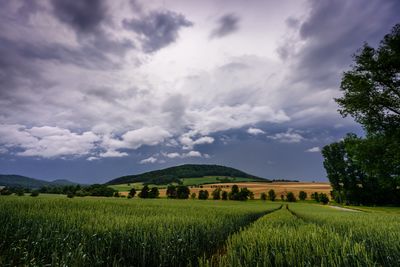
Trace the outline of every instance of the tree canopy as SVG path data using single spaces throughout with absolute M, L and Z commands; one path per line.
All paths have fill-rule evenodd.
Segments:
M 343 74 L 341 86 L 344 95 L 336 100 L 340 107 L 339 111 L 344 117 L 349 115 L 362 125 L 366 132 L 366 137 L 362 138 L 350 133 L 343 140 L 325 146 L 322 151 L 324 158 L 324 166 L 333 188 L 333 195 L 336 201 L 357 204 L 400 204 L 400 24 L 397 24 L 383 39 L 376 50 L 365 43 L 362 48 L 354 57 L 354 64 L 351 70 Z
M 379 47 L 375 49 L 365 44 L 358 54 L 354 57 L 355 63 L 353 67 L 350 71 L 344 73 L 341 84 L 341 88 L 344 93 L 343 97 L 336 99 L 341 108 L 339 111 L 344 116 L 350 115 L 366 129 L 368 133 L 387 131 L 394 129 L 398 129 L 400 125 L 400 23 L 393 28 L 391 33 L 386 35 L 381 42 Z

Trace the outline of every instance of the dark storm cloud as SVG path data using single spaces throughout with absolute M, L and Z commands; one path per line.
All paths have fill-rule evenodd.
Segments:
M 116 62 L 110 60 L 108 54 L 123 56 L 130 48 L 131 50 L 134 46 L 131 40 L 114 40 L 109 38 L 103 31 L 97 30 L 100 22 L 104 20 L 105 14 L 103 4 L 99 1 L 58 1 L 53 1 L 54 7 L 54 12 L 58 18 L 67 23 L 79 32 L 93 30 L 97 31 L 90 39 L 82 42 L 80 46 L 71 47 L 59 42 L 52 42 L 52 40 L 38 40 L 35 36 L 35 29 L 31 28 L 28 19 L 21 19 L 29 17 L 32 14 L 40 12 L 47 12 L 45 8 L 34 1 L 23 2 L 14 15 L 12 15 L 12 6 L 6 3 L 2 5 L 0 21 L 0 25 L 5 25 L 0 33 L 0 81 L 1 89 L 0 94 L 4 97 L 12 93 L 15 88 L 23 86 L 27 87 L 42 88 L 45 84 L 48 85 L 41 73 L 41 63 L 45 61 L 50 61 L 61 64 L 71 64 L 90 69 L 108 69 L 118 67 Z M 8 36 L 13 36 L 13 32 L 21 31 L 22 29 L 29 34 L 20 39 L 11 38 Z M 20 18 L 15 21 L 14 18 Z
M 240 19 L 237 15 L 230 13 L 232 14 L 226 14 L 219 18 L 217 27 L 211 32 L 210 37 L 213 38 L 220 38 L 233 33 L 233 32 L 237 31 L 239 27 L 238 24 L 240 20 Z
M 78 55 L 79 57 L 87 54 L 89 58 L 94 59 L 98 57 L 99 60 L 93 62 L 96 64 L 100 61 L 106 62 L 105 52 L 122 56 L 130 49 L 134 48 L 133 41 L 125 39 L 126 40 L 112 40 L 104 30 L 101 25 L 108 20 L 107 6 L 104 0 L 83 0 L 79 1 L 57 0 L 52 0 L 53 12 L 56 18 L 67 25 L 74 29 L 80 38 L 78 41 L 82 41 L 84 44 L 81 50 L 82 55 Z M 85 39 L 86 34 L 90 36 L 90 39 Z M 75 54 L 81 54 L 77 50 Z M 77 58 L 74 55 L 73 58 Z
M 23 57 L 20 52 L 17 44 L 6 39 L 0 37 L 0 73 L 1 71 L 0 80 L 1 92 L 5 91 L 7 87 L 8 88 L 12 88 L 15 84 L 16 78 L 21 77 L 37 77 L 37 72 L 26 63 Z
M 176 13 L 171 11 L 165 11 L 161 12 L 157 11 L 154 11 L 149 14 L 139 19 L 125 20 L 123 22 L 123 26 L 127 29 L 135 32 L 142 36 L 142 48 L 144 52 L 149 53 L 154 52 L 176 41 L 178 34 L 179 30 L 183 27 L 189 27 L 194 24 L 188 20 L 181 14 Z
M 86 33 L 96 31 L 99 27 L 101 23 L 105 20 L 107 15 L 106 12 L 107 9 L 103 0 L 81 0 L 77 1 L 63 0 L 51 0 L 52 4 L 54 8 L 54 15 L 62 22 L 67 24 L 73 28 L 77 31 Z
M 121 44 L 107 44 L 111 47 L 102 47 L 102 49 L 91 46 L 84 46 L 77 48 L 71 48 L 60 44 L 42 43 L 38 43 L 8 40 L 0 36 L 0 74 L 1 95 L 6 91 L 11 92 L 14 87 L 30 84 L 34 84 L 39 87 L 44 80 L 41 74 L 41 68 L 37 61 L 49 60 L 63 64 L 72 64 L 89 69 L 108 69 L 113 67 L 117 67 L 117 65 L 109 61 L 104 51 L 108 49 L 115 51 L 115 47 Z M 102 42 L 95 45 L 105 45 L 108 43 Z M 125 47 L 121 47 L 119 50 L 125 49 Z M 130 45 L 126 43 L 126 48 Z
M 300 24 L 298 28 L 299 36 L 302 41 L 306 41 L 306 45 L 302 48 L 298 54 L 292 55 L 297 61 L 297 69 L 293 70 L 295 80 L 300 81 L 306 81 L 318 87 L 338 87 L 340 79 L 339 76 L 343 70 L 349 66 L 352 60 L 352 55 L 362 46 L 364 41 L 376 46 L 383 37 L 395 24 L 400 22 L 400 2 L 395 0 L 389 1 L 369 1 L 367 5 L 363 0 L 347 1 L 340 0 L 328 1 L 314 1 L 310 1 L 311 10 L 307 19 Z M 283 59 L 288 58 L 293 49 L 289 43 L 278 49 Z M 294 27 L 293 22 L 290 26 Z

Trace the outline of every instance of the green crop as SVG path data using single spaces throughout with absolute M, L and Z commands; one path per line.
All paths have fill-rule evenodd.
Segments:
M 34 199 L 27 197 L 0 197 L 0 266 L 13 266 L 17 265 L 42 266 L 49 264 L 55 266 L 185 266 L 192 263 L 196 264 L 198 257 L 211 254 L 224 243 L 227 237 L 279 205 L 275 204 L 218 202 L 213 201 L 151 200 L 144 200 L 77 198 L 72 199 L 40 197 Z
M 158 199 L 82 198 L 50 197 L 41 194 L 38 198 L 10 196 L 0 198 L 0 266 L 200 266 L 355 266 L 400 266 L 400 222 L 398 214 L 381 212 L 361 212 L 336 210 L 329 207 L 314 204 L 294 203 L 282 207 L 279 203 L 260 201 L 212 201 Z
M 387 214 L 377 214 L 340 211 L 318 205 L 302 204 L 290 204 L 288 207 L 267 215 L 258 220 L 245 230 L 232 235 L 228 238 L 224 252 L 209 258 L 200 258 L 199 263 L 203 266 L 400 266 L 400 221 L 398 216 Z
M 369 254 L 373 255 L 374 260 L 383 266 L 400 266 L 400 219 L 399 215 L 393 214 L 341 211 L 335 210 L 329 207 L 319 206 L 315 205 L 313 206 L 297 204 L 299 205 L 291 205 L 291 210 L 299 217 L 306 221 L 318 224 L 319 226 L 330 227 L 336 232 L 343 236 L 346 236 L 355 242 L 360 242 L 364 244 Z

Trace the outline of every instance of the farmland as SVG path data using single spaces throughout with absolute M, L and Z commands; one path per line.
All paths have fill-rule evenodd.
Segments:
M 54 266 L 64 265 L 73 266 L 253 266 L 320 266 L 398 266 L 400 262 L 400 222 L 394 208 L 389 212 L 370 208 L 369 212 L 355 212 L 343 211 L 316 204 L 273 202 L 260 200 L 241 202 L 234 201 L 151 199 L 101 198 L 90 197 L 70 199 L 58 196 L 41 195 L 35 198 L 29 197 L 6 196 L 0 197 L 0 247 L 0 266 L 28 265 L 39 266 L 48 264 Z
M 213 253 L 218 247 L 222 246 L 229 235 L 281 205 L 273 203 L 268 204 L 257 202 L 250 203 L 198 201 L 122 199 L 84 198 L 69 199 L 65 198 L 37 197 L 0 197 L 0 234 L 0 265 L 34 265 L 103 266 L 112 265 L 127 266 L 131 265 L 144 266 L 185 266 L 190 263 L 195 264 L 198 257 Z
M 310 199 L 311 194 L 315 192 L 329 194 L 332 189 L 329 183 L 319 182 L 245 182 L 241 182 L 242 178 L 235 178 L 236 183 L 217 183 L 215 177 L 203 177 L 199 178 L 190 178 L 182 179 L 185 185 L 191 185 L 190 191 L 197 194 L 201 190 L 207 190 L 211 192 L 217 187 L 222 187 L 223 190 L 229 191 L 233 184 L 237 184 L 241 188 L 246 187 L 254 193 L 256 199 L 259 198 L 261 193 L 265 193 L 272 189 L 276 192 L 277 196 L 284 195 L 288 192 L 293 192 L 297 197 L 300 191 L 305 191 Z M 111 187 L 119 191 L 124 195 L 132 188 L 140 189 L 143 185 L 142 183 L 134 183 L 127 185 L 129 184 L 112 185 Z M 166 195 L 166 185 L 162 186 L 157 185 L 160 189 L 160 196 L 163 197 Z M 197 185 L 199 186 L 192 186 Z
M 222 180 L 231 181 L 232 183 L 249 182 L 257 181 L 256 179 L 240 177 L 213 176 L 205 176 L 203 177 L 197 177 L 181 178 L 179 179 L 183 185 L 190 186 L 197 186 L 207 184 L 218 184 Z M 134 183 L 130 183 L 110 185 L 110 187 L 121 192 L 128 191 L 132 188 L 139 189 L 143 187 L 144 182 L 136 182 Z M 158 185 L 153 184 L 149 184 L 150 187 L 155 186 L 159 187 L 161 189 L 167 187 L 168 183 L 164 184 Z M 176 182 L 171 184 L 177 184 Z M 265 183 L 260 183 L 263 184 Z
M 244 231 L 233 235 L 228 239 L 225 254 L 215 256 L 202 262 L 203 266 L 335 266 L 400 266 L 400 222 L 398 216 L 388 214 L 347 212 L 340 211 L 321 206 L 305 204 L 291 204 L 287 207 L 263 217 Z
M 297 197 L 300 191 L 304 191 L 308 194 L 309 198 L 313 192 L 324 193 L 328 195 L 330 194 L 331 187 L 329 183 L 317 182 L 316 183 L 310 182 L 274 182 L 270 183 L 254 182 L 239 182 L 237 183 L 221 183 L 209 184 L 203 185 L 203 188 L 191 188 L 191 192 L 192 191 L 196 193 L 200 190 L 206 190 L 211 191 L 220 186 L 229 191 L 232 186 L 236 184 L 241 188 L 246 187 L 253 192 L 256 199 L 258 199 L 261 193 L 265 193 L 272 189 L 275 191 L 278 197 L 283 194 L 284 196 L 288 192 L 293 192 Z M 163 190 L 160 190 L 161 195 L 162 194 Z

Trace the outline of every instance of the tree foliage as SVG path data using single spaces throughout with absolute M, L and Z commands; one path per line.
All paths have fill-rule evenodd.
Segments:
M 188 186 L 180 185 L 178 186 L 177 187 L 177 198 L 180 199 L 188 199 L 190 194 L 190 190 Z
M 260 194 L 260 199 L 264 201 L 267 200 L 267 194 L 264 192 Z
M 254 198 L 254 196 L 252 192 L 247 188 L 240 188 L 236 185 L 233 185 L 230 192 L 228 194 L 228 198 L 231 200 L 238 200 L 240 201 L 247 200 L 250 198 Z
M 136 195 L 136 191 L 135 188 L 131 188 L 129 192 L 128 197 L 129 195 L 131 199 L 132 198 Z
M 175 198 L 177 197 L 177 193 L 176 186 L 174 185 L 168 185 L 166 192 L 167 197 L 170 198 Z
M 303 201 L 307 199 L 307 193 L 304 191 L 300 191 L 299 194 L 299 199 Z
M 276 194 L 274 190 L 272 189 L 271 188 L 268 192 L 268 194 L 269 200 L 274 201 L 275 201 L 276 197 Z
M 400 128 L 400 27 L 400 23 L 393 28 L 391 33 L 386 35 L 381 42 L 379 48 L 375 49 L 365 44 L 359 53 L 354 56 L 355 63 L 351 71 L 345 72 L 342 79 L 341 88 L 344 93 L 343 97 L 336 99 L 337 103 L 341 106 L 340 113 L 344 116 L 350 115 L 366 129 L 368 133 L 385 132 Z
M 324 193 L 320 193 L 318 197 L 319 201 L 320 202 L 324 204 L 328 204 L 329 202 L 329 200 L 328 196 Z
M 159 191 L 157 187 L 153 187 L 150 189 L 148 185 L 145 185 L 141 190 L 141 192 L 137 195 L 141 198 L 157 198 L 159 195 Z
M 221 199 L 221 188 L 217 187 L 212 193 L 212 196 L 214 200 L 218 200 Z
M 206 190 L 200 190 L 198 194 L 198 199 L 205 200 L 207 200 L 209 196 L 209 192 Z
M 293 192 L 287 192 L 286 196 L 286 200 L 289 202 L 296 202 L 296 198 Z
M 341 141 L 325 146 L 322 151 L 324 158 L 324 166 L 333 189 L 332 193 L 335 200 L 340 203 L 363 204 L 400 204 L 400 23 L 393 28 L 390 34 L 385 36 L 376 50 L 366 43 L 354 58 L 355 64 L 350 71 L 344 73 L 341 86 L 344 95 L 336 100 L 340 107 L 339 112 L 344 116 L 351 116 L 362 125 L 366 132 L 366 138 L 360 138 L 353 134 L 349 134 Z

